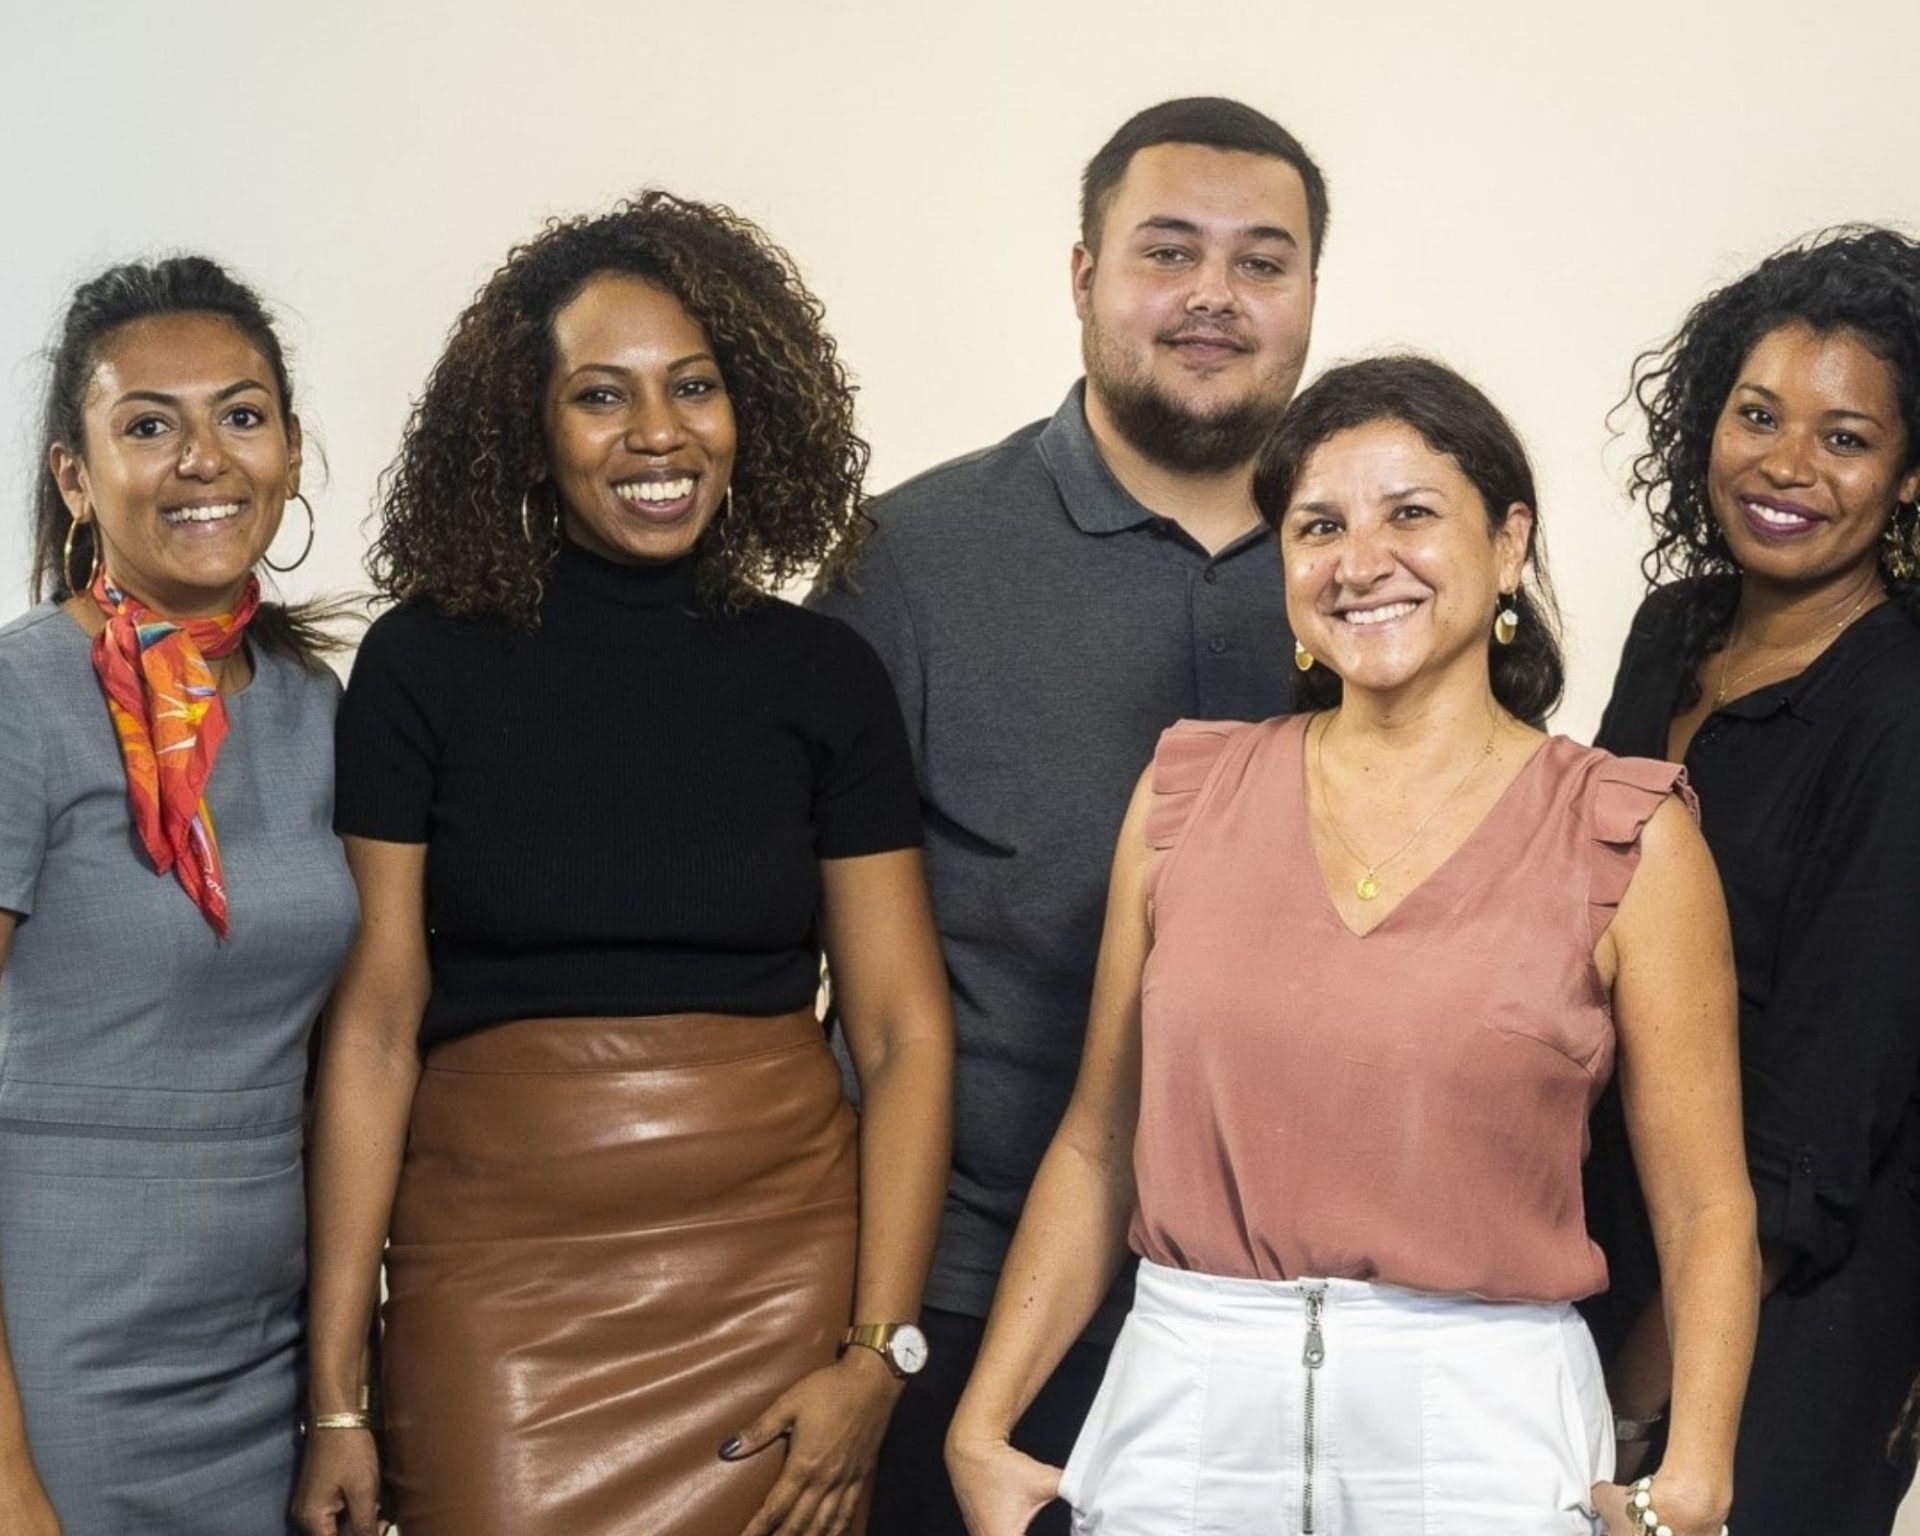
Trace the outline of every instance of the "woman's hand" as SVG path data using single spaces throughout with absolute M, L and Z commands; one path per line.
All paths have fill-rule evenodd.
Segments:
M 814 1371 L 786 1391 L 750 1425 L 721 1449 L 723 1460 L 738 1460 L 761 1452 L 784 1435 L 788 1440 L 784 1470 L 741 1536 L 839 1536 L 848 1530 L 863 1501 L 892 1408 L 903 1386 L 875 1351 L 854 1345 L 834 1365 Z
M 373 1434 L 365 1429 L 326 1429 L 308 1432 L 302 1469 L 290 1513 L 306 1536 L 382 1536 L 388 1523 L 377 1515 L 380 1481 L 378 1453 Z
M 14 1472 L 0 1473 L 0 1531 L 9 1536 L 61 1536 L 62 1527 L 41 1483 L 29 1466 Z
M 953 1485 L 971 1536 L 1023 1536 L 1036 1514 L 1057 1497 L 1063 1470 L 1043 1463 L 1014 1448 L 1006 1439 L 970 1434 L 963 1425 L 956 1425 L 946 1444 L 946 1461 Z
M 1653 1505 L 1661 1520 L 1677 1536 L 1720 1536 L 1729 1502 L 1703 1483 L 1663 1474 L 1652 1483 Z M 1590 1497 L 1596 1511 L 1602 1516 L 1606 1536 L 1645 1536 L 1645 1526 L 1633 1517 L 1628 1504 L 1630 1489 L 1625 1485 L 1609 1482 L 1594 1485 Z

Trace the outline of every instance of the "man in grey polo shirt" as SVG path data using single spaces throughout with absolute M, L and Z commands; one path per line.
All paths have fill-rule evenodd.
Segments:
M 1163 729 L 1180 717 L 1261 718 L 1286 709 L 1291 652 L 1277 552 L 1250 499 L 1252 457 L 1292 394 L 1305 361 L 1327 208 L 1324 180 L 1302 146 L 1278 124 L 1236 101 L 1194 97 L 1136 114 L 1088 164 L 1071 277 L 1087 372 L 1054 415 L 989 448 L 929 471 L 875 502 L 876 528 L 855 569 L 815 592 L 816 605 L 853 623 L 879 650 L 899 693 L 921 776 L 929 876 L 953 992 L 957 1045 L 953 1171 L 923 1319 L 932 1359 L 899 1401 L 879 1465 L 873 1536 L 965 1536 L 940 1455 L 947 1424 L 971 1365 L 1020 1207 L 1073 1087 L 1087 1014 L 1113 844 L 1132 788 Z M 1054 1465 L 1063 1461 L 1098 1383 L 1128 1298 L 1122 1283 L 1022 1421 L 1014 1442 Z M 1032 1530 L 1067 1530 L 1057 1505 Z

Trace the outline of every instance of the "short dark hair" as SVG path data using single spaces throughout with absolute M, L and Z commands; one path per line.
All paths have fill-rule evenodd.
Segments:
M 1490 682 L 1497 703 L 1517 718 L 1538 726 L 1560 702 L 1565 674 L 1559 639 L 1559 615 L 1545 558 L 1535 484 L 1527 454 L 1511 424 L 1483 392 L 1445 364 L 1403 353 L 1333 367 L 1293 401 L 1256 461 L 1252 493 L 1261 516 L 1278 535 L 1299 476 L 1313 450 L 1341 432 L 1382 421 L 1399 422 L 1415 430 L 1433 451 L 1450 456 L 1479 493 L 1492 529 L 1502 525 L 1515 502 L 1535 513 L 1520 586 L 1512 602 L 1521 622 L 1510 645 L 1496 644 L 1488 623 Z M 1304 710 L 1332 707 L 1340 698 L 1341 680 L 1325 667 L 1315 666 L 1296 680 L 1296 705 Z
M 85 458 L 84 415 L 87 393 L 104 349 L 117 332 L 134 322 L 174 315 L 208 315 L 232 325 L 268 364 L 284 418 L 294 419 L 293 388 L 284 349 L 267 306 L 256 291 L 211 258 L 196 254 L 178 254 L 151 261 L 134 261 L 116 265 L 77 286 L 61 318 L 57 338 L 49 352 L 49 370 L 42 410 L 39 469 L 34 494 L 30 595 L 66 599 L 76 592 L 66 561 L 69 538 L 75 564 L 87 569 L 100 555 L 93 524 L 76 525 L 49 465 L 49 451 L 56 443 Z M 316 669 L 326 653 L 343 648 L 330 626 L 344 611 L 337 603 L 318 601 L 301 604 L 263 603 L 248 631 L 254 641 Z
M 1308 205 L 1311 267 L 1317 270 L 1326 235 L 1329 210 L 1327 186 L 1323 173 L 1301 143 L 1277 122 L 1241 102 L 1221 97 L 1190 97 L 1167 101 L 1140 111 L 1125 122 L 1089 161 L 1082 175 L 1081 238 L 1088 249 L 1097 252 L 1101 225 L 1113 197 L 1133 158 L 1141 150 L 1161 144 L 1193 144 L 1225 151 L 1239 151 L 1280 159 L 1294 168 L 1304 183 Z

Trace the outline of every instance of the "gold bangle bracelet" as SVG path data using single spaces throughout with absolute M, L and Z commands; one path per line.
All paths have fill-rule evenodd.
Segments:
M 350 1411 L 316 1415 L 309 1422 L 309 1428 L 313 1430 L 364 1429 L 371 1427 L 369 1413 L 362 1411 Z

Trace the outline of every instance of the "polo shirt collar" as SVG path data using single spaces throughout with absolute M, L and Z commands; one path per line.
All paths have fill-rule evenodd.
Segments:
M 1103 459 L 1086 420 L 1084 378 L 1077 381 L 1038 439 L 1038 451 L 1055 481 L 1069 517 L 1082 532 L 1095 535 L 1111 534 L 1159 520 L 1159 515 L 1137 500 L 1124 488 Z

